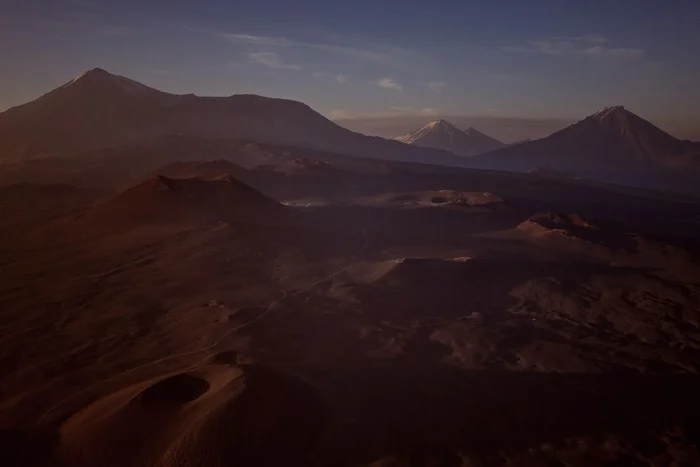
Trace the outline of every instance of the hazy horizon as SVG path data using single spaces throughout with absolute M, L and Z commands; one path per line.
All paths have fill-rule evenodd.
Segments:
M 406 134 L 424 126 L 431 121 L 440 119 L 445 120 L 461 129 L 472 127 L 504 143 L 512 143 L 530 139 L 537 139 L 545 137 L 574 123 L 577 119 L 534 119 L 507 117 L 470 116 L 450 115 L 436 115 L 432 116 L 401 116 L 363 117 L 348 119 L 333 119 L 334 122 L 350 130 L 362 133 L 371 136 L 378 136 L 386 138 L 392 138 Z
M 446 120 L 461 129 L 473 127 L 482 132 L 505 143 L 519 142 L 528 139 L 539 139 L 550 135 L 582 119 L 587 116 L 581 116 L 577 118 L 544 118 L 540 119 L 521 117 L 476 116 L 470 115 L 442 115 L 438 114 L 433 116 L 405 116 L 363 117 L 339 119 L 331 119 L 336 123 L 350 130 L 373 136 L 392 138 L 414 131 L 432 121 L 440 119 Z M 675 125 L 671 122 L 652 122 L 668 133 L 680 139 L 695 141 L 700 141 L 700 129 Z
M 474 115 L 441 114 L 437 109 L 416 109 L 409 107 L 392 107 L 385 112 L 360 114 L 343 111 L 327 111 L 324 116 L 347 129 L 368 135 L 386 138 L 393 138 L 413 131 L 434 120 L 443 119 L 462 129 L 473 127 L 505 143 L 512 143 L 530 139 L 540 139 L 558 131 L 584 118 L 585 116 L 566 118 L 529 118 L 524 116 Z M 690 125 L 679 125 L 677 121 L 656 121 L 652 122 L 677 138 L 696 141 L 700 139 L 700 129 Z M 35 98 L 39 97 L 80 77 L 89 70 L 84 70 L 69 81 L 56 84 L 53 88 L 42 91 Z M 210 97 L 226 97 L 234 94 L 224 94 Z M 188 91 L 174 94 L 190 94 Z M 143 82 L 154 89 L 158 88 Z M 2 112 L 16 106 L 1 110 Z M 21 106 L 26 102 L 16 105 Z
M 609 105 L 623 105 L 681 138 L 700 139 L 700 108 L 696 105 L 697 83 L 700 79 L 700 36 L 694 20 L 700 13 L 700 6 L 677 2 L 641 7 L 635 2 L 623 1 L 596 6 L 550 1 L 481 3 L 475 2 L 442 2 L 438 4 L 412 1 L 378 6 L 373 3 L 329 4 L 315 0 L 293 7 L 282 1 L 270 0 L 239 8 L 234 4 L 221 5 L 210 0 L 195 3 L 185 1 L 140 3 L 97 0 L 31 0 L 0 6 L 0 50 L 6 58 L 1 73 L 0 106 L 2 110 L 30 101 L 87 69 L 99 67 L 168 92 L 218 96 L 252 93 L 301 101 L 334 120 L 356 128 L 361 121 L 368 133 L 394 136 L 367 125 L 372 119 L 394 119 L 394 127 L 409 130 L 400 123 L 402 118 L 446 116 L 574 121 Z

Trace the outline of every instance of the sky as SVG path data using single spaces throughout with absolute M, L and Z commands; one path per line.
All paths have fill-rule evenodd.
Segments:
M 247 92 L 302 101 L 332 119 L 363 121 L 432 119 L 438 116 L 576 120 L 609 105 L 621 105 L 683 137 L 700 138 L 700 0 L 630 0 L 404 1 L 259 0 L 253 1 L 171 0 L 0 0 L 0 110 L 26 102 L 64 83 L 88 69 L 100 67 L 167 92 L 222 96 Z

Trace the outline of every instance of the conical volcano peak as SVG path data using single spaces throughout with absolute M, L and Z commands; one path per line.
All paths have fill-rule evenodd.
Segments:
M 527 170 L 536 167 L 570 173 L 599 173 L 603 172 L 620 174 L 626 178 L 631 173 L 653 172 L 658 166 L 690 166 L 696 163 L 698 148 L 692 143 L 679 140 L 622 106 L 607 107 L 566 128 L 539 140 L 507 148 L 494 155 L 499 162 L 498 168 L 507 166 L 512 169 Z
M 624 106 L 620 105 L 612 106 L 606 107 L 597 112 L 590 116 L 600 120 L 610 118 L 616 118 L 623 117 L 631 113 L 627 111 Z
M 396 138 L 396 140 L 409 144 L 419 146 L 446 150 L 462 156 L 470 156 L 503 147 L 502 143 L 474 129 L 470 129 L 467 131 L 462 131 L 444 119 L 439 119 L 430 122 L 423 127 L 411 133 Z
M 73 79 L 70 83 L 75 83 L 83 81 L 89 81 L 104 80 L 115 79 L 120 78 L 99 67 L 85 71 Z
M 586 120 L 593 121 L 602 127 L 613 131 L 627 133 L 640 131 L 645 132 L 649 131 L 650 124 L 626 109 L 622 105 L 607 107 L 589 116 Z
M 98 67 L 88 70 L 81 75 L 84 76 L 113 76 L 112 74 L 108 72 L 105 69 Z
M 90 89 L 95 90 L 99 89 L 103 93 L 109 90 L 116 91 L 125 91 L 131 94 L 142 93 L 150 91 L 159 93 L 161 92 L 128 78 L 110 73 L 101 68 L 93 68 L 83 73 L 62 87 L 64 88 L 69 87 L 79 89 Z
M 443 119 L 439 119 L 431 121 L 427 124 L 426 124 L 424 128 L 435 129 L 443 129 L 441 130 L 450 129 L 456 129 L 456 127 L 447 121 Z

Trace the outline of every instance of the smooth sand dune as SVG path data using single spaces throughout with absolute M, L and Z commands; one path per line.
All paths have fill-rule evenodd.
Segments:
M 272 465 L 279 462 L 289 465 L 303 465 L 303 460 L 324 424 L 325 410 L 318 394 L 304 383 L 265 368 L 214 365 L 183 373 L 179 373 L 137 384 L 109 395 L 93 403 L 63 423 L 59 431 L 61 441 L 55 456 L 56 462 L 74 466 L 125 466 Z

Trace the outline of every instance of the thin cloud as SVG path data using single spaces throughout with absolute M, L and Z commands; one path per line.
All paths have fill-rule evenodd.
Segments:
M 433 117 L 444 114 L 443 110 L 436 108 L 420 108 L 396 106 L 387 109 L 371 112 L 357 112 L 346 109 L 334 109 L 326 113 L 326 117 L 332 120 L 349 120 L 383 118 L 414 117 Z
M 587 35 L 573 36 L 554 36 L 549 39 L 556 41 L 579 42 L 593 44 L 604 44 L 608 42 L 608 38 L 604 36 L 596 34 L 585 34 Z
M 439 115 L 441 112 L 441 110 L 436 108 L 422 108 L 417 111 L 418 116 L 429 116 L 431 117 Z
M 401 92 L 403 91 L 403 86 L 393 79 L 392 78 L 384 77 L 386 78 L 382 78 L 377 81 L 377 85 L 383 88 L 395 90 Z
M 284 38 L 279 38 L 241 34 L 227 33 L 218 33 L 219 37 L 234 42 L 244 42 L 253 45 L 279 47 L 287 47 L 295 45 L 295 43 Z
M 539 40 L 529 41 L 530 46 L 537 51 L 542 54 L 551 55 L 557 55 L 566 53 L 574 51 L 575 47 L 573 42 L 565 41 Z
M 447 85 L 445 82 L 435 81 L 428 83 L 428 86 L 431 91 L 435 93 L 440 93 L 444 90 Z
M 637 58 L 641 58 L 645 56 L 645 52 L 643 49 L 631 48 L 607 48 L 599 46 L 595 46 L 584 49 L 583 53 L 590 56 L 601 57 Z
M 313 78 L 320 81 L 333 81 L 343 85 L 350 84 L 350 76 L 342 73 L 333 73 L 322 71 L 318 71 L 313 73 L 312 74 Z
M 563 37 L 555 37 L 528 41 L 526 45 L 518 45 L 501 47 L 501 50 L 518 53 L 531 53 L 543 55 L 581 55 L 593 57 L 606 57 L 632 59 L 643 58 L 646 54 L 645 50 L 637 48 L 621 47 L 610 47 L 606 45 L 609 42 L 607 38 L 597 35 L 583 35 L 585 36 Z
M 324 38 L 304 41 L 286 37 L 250 34 L 237 31 L 228 31 L 216 28 L 198 26 L 190 24 L 174 23 L 175 26 L 187 31 L 205 35 L 232 43 L 256 47 L 277 48 L 295 48 L 301 51 L 315 51 L 324 52 L 340 58 L 374 63 L 406 71 L 423 70 L 426 63 L 430 62 L 429 58 L 419 51 L 383 43 L 359 41 L 356 36 L 349 37 L 340 35 L 324 35 Z
M 287 63 L 281 58 L 279 54 L 271 52 L 260 52 L 256 53 L 250 53 L 249 58 L 251 62 L 269 67 L 275 69 L 283 69 L 298 70 L 302 68 L 299 65 Z
M 326 117 L 332 120 L 346 120 L 359 118 L 358 114 L 346 109 L 334 109 L 327 113 Z
M 297 41 L 282 37 L 275 37 L 244 34 L 216 31 L 215 35 L 227 41 L 259 46 L 293 48 L 291 47 L 319 50 L 328 52 L 343 56 L 350 57 L 363 60 L 383 63 L 388 61 L 388 55 L 376 51 L 345 46 L 317 43 Z

